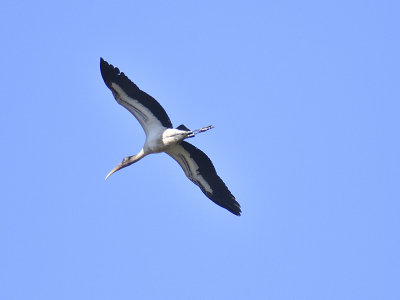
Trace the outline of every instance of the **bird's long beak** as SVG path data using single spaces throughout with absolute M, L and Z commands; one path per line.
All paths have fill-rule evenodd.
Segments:
M 125 157 L 122 162 L 118 165 L 106 176 L 105 180 L 112 174 L 119 170 L 132 164 L 136 162 L 141 159 L 145 155 L 143 149 L 136 155 L 134 155 L 127 157 Z
M 105 179 L 106 181 L 108 178 L 108 177 L 117 171 L 121 169 L 126 166 L 126 164 L 122 164 L 122 163 L 120 164 L 114 168 L 111 172 L 109 172 Z

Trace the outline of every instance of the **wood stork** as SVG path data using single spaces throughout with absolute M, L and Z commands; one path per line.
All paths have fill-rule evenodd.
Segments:
M 117 68 L 100 58 L 100 68 L 103 79 L 105 83 L 112 93 L 117 102 L 131 112 L 136 118 L 144 129 L 146 136 L 146 140 L 142 149 L 136 155 L 125 157 L 122 162 L 111 171 L 106 177 L 106 179 L 113 173 L 138 161 L 148 154 L 164 152 L 177 161 L 184 171 L 186 176 L 195 184 L 199 186 L 203 193 L 210 199 L 218 205 L 228 210 L 234 214 L 240 216 L 241 212 L 240 205 L 222 180 L 217 174 L 215 169 L 210 159 L 203 152 L 184 140 L 193 137 L 197 134 L 213 128 L 213 126 L 209 126 L 196 130 L 190 130 L 186 126 L 181 125 L 174 129 L 170 120 L 166 112 L 160 104 L 152 97 L 138 88 L 126 75 Z

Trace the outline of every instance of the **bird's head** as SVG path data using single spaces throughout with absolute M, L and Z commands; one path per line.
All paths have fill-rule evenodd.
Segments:
M 114 168 L 111 172 L 109 172 L 105 179 L 106 180 L 112 174 L 119 170 L 132 164 L 138 160 L 137 158 L 136 160 L 136 155 L 132 155 L 134 156 L 129 156 L 124 158 L 121 163 Z

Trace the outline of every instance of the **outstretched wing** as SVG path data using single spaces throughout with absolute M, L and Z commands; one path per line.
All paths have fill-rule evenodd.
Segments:
M 152 97 L 138 88 L 124 73 L 119 71 L 119 69 L 108 63 L 102 58 L 100 58 L 100 68 L 103 79 L 108 88 L 111 90 L 117 102 L 127 109 L 138 119 L 147 136 L 150 131 L 156 127 L 161 127 L 172 128 L 172 124 L 166 112 L 160 104 Z
M 166 153 L 176 160 L 180 165 L 184 171 L 186 176 L 194 183 L 200 187 L 204 194 L 216 204 L 228 210 L 234 214 L 240 216 L 241 212 L 240 204 L 236 200 L 220 177 L 218 176 L 214 167 L 211 161 L 206 154 L 194 146 L 187 142 L 184 141 L 177 145 L 168 149 Z

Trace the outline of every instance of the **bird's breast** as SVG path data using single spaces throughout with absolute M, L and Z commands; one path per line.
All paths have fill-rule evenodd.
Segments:
M 163 152 L 164 145 L 162 139 L 162 131 L 158 132 L 153 132 L 147 136 L 146 141 L 144 147 L 145 152 L 150 153 L 156 153 Z

